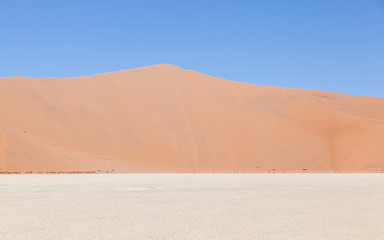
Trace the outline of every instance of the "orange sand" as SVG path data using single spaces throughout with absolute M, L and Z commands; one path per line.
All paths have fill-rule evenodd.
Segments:
M 119 172 L 179 171 L 230 170 L 262 171 L 267 169 L 322 171 L 334 170 L 349 171 L 380 170 L 384 168 L 384 98 L 355 96 L 322 91 L 256 85 L 226 80 L 166 64 L 147 67 L 73 78 L 46 78 L 12 77 L 0 78 L 0 171 L 68 171 L 113 170 Z

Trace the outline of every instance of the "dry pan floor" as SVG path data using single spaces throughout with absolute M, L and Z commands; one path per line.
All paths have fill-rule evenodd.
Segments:
M 275 240 L 300 239 L 384 239 L 384 174 L 109 174 L 87 175 L 0 175 L 0 235 L 2 240 L 65 239 L 78 240 L 97 239 L 180 239 L 217 240 L 234 239 L 271 239 Z

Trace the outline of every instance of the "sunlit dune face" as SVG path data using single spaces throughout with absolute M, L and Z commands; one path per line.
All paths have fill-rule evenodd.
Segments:
M 381 171 L 384 167 L 384 99 L 380 98 L 346 95 L 322 91 L 262 86 L 226 80 L 165 64 L 128 70 L 73 78 L 28 78 L 22 77 L 0 78 L 0 171 L 43 172 L 75 171 L 116 172 L 191 172 L 324 171 Z

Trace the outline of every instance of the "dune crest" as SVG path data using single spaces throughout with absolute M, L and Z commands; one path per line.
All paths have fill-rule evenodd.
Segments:
M 226 80 L 167 64 L 132 69 L 72 78 L 50 78 L 6 77 L 0 78 L 0 171 L 77 171 L 112 170 L 118 172 L 180 171 L 231 170 L 261 171 L 271 169 L 292 171 L 299 170 L 327 171 L 332 170 L 349 171 L 384 170 L 384 98 L 356 96 L 323 91 L 264 86 Z

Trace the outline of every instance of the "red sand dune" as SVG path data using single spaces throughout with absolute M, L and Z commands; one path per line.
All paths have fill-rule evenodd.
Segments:
M 119 172 L 201 170 L 236 170 L 258 171 L 271 169 L 282 170 L 299 170 L 303 169 L 324 171 L 333 170 L 358 171 L 384 169 L 384 98 L 345 95 L 331 92 L 256 85 L 226 80 L 165 64 L 134 69 L 72 78 L 46 78 L 12 77 L 0 78 L 0 171 L 55 171 L 114 170 Z

